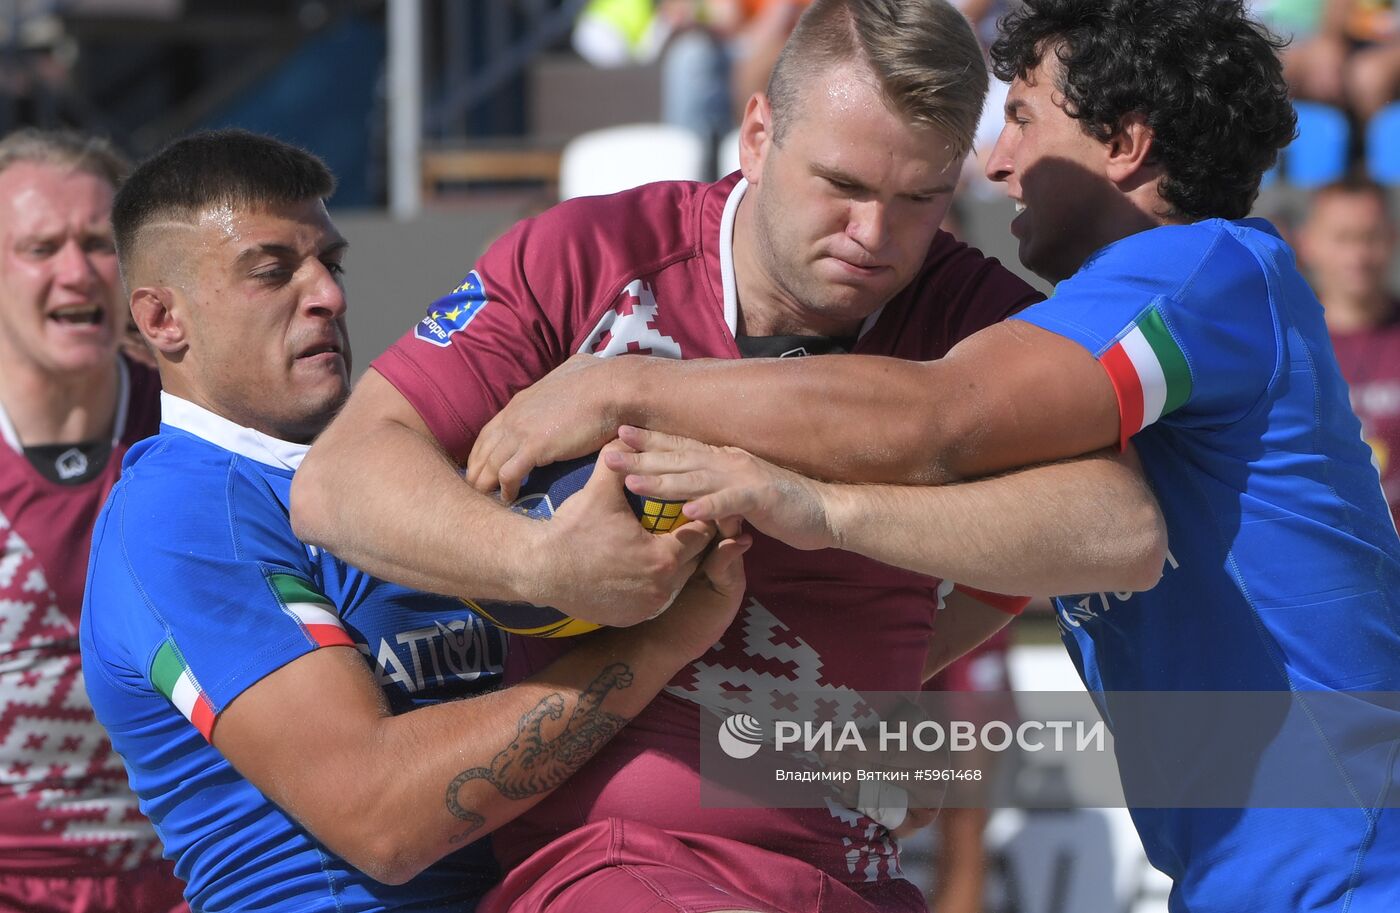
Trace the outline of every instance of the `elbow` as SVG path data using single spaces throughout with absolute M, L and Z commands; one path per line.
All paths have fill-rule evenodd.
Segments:
M 1122 540 L 1128 547 L 1125 551 L 1121 566 L 1124 571 L 1124 591 L 1141 592 L 1149 590 L 1156 586 L 1162 576 L 1167 561 L 1168 543 L 1165 521 L 1155 501 L 1152 500 L 1139 511 L 1142 515 L 1134 525 L 1132 534 L 1123 536 Z
M 351 828 L 322 841 L 338 856 L 362 873 L 380 883 L 388 885 L 400 885 L 411 881 L 444 855 L 446 849 L 432 845 L 427 837 L 427 829 L 407 825 L 400 810 L 385 805 L 368 809 L 357 817 Z
M 434 862 L 437 858 L 425 858 L 423 854 L 412 851 L 407 847 L 412 841 L 411 835 L 399 834 L 395 828 L 387 828 L 377 834 L 364 834 L 349 841 L 336 852 L 344 860 L 362 873 L 380 883 L 388 885 L 402 885 L 412 880 Z

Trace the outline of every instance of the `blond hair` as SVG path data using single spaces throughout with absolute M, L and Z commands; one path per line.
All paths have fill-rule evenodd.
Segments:
M 891 108 L 915 124 L 938 129 L 959 156 L 970 151 L 988 87 L 987 64 L 968 20 L 945 0 L 814 0 L 800 19 L 774 67 L 766 92 L 773 112 L 774 141 L 781 143 L 789 119 L 798 116 L 803 89 L 831 67 L 852 61 L 870 69 Z
M 17 163 L 26 162 L 70 168 L 103 178 L 116 189 L 130 170 L 130 163 L 107 139 L 67 130 L 50 130 L 27 127 L 13 131 L 0 139 L 0 173 Z

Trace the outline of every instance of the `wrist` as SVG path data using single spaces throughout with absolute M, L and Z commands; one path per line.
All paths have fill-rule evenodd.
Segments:
M 849 549 L 849 543 L 857 518 L 857 507 L 855 501 L 851 496 L 851 486 L 814 481 L 815 493 L 829 539 L 828 548 Z
M 647 428 L 649 417 L 645 408 L 645 401 L 634 394 L 645 387 L 650 370 L 652 359 L 645 356 L 630 356 L 612 359 L 612 369 L 606 373 L 606 383 L 601 411 L 609 427 L 610 437 L 615 436 L 617 427 L 624 424 Z
M 521 515 L 512 514 L 508 534 L 502 537 L 502 547 L 498 552 L 506 557 L 502 573 L 504 587 L 507 591 L 506 599 L 538 605 L 549 605 L 555 589 L 550 580 L 550 576 L 559 563 L 552 551 L 556 544 L 549 536 L 548 523 L 530 519 Z

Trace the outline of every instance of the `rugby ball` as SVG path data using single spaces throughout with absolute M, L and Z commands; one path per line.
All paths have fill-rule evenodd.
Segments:
M 511 508 L 534 519 L 546 521 L 553 517 L 555 511 L 568 498 L 584 487 L 590 477 L 597 459 L 597 453 L 587 457 L 556 463 L 533 470 L 522 483 L 520 491 Z M 554 608 L 523 603 L 482 600 L 463 600 L 468 606 L 502 630 L 524 636 L 551 638 L 571 637 L 597 630 L 601 625 L 572 618 Z M 664 533 L 686 522 L 681 512 L 684 502 L 644 498 L 625 490 L 628 502 L 644 527 L 654 533 Z

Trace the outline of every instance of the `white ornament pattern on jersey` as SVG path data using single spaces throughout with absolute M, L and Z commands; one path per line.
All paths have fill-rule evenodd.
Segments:
M 779 720 L 819 722 L 834 718 L 859 721 L 874 720 L 874 714 L 857 690 L 823 681 L 824 664 L 819 652 L 751 596 L 721 642 L 685 670 L 692 676 L 684 687 L 672 686 L 666 690 L 725 717 L 737 711 L 751 714 L 767 727 Z
M 752 715 L 770 732 L 775 721 L 874 720 L 874 712 L 855 689 L 823 682 L 823 660 L 817 651 L 752 596 L 720 642 L 686 670 L 686 684 L 669 686 L 667 692 L 706 708 L 723 719 L 738 711 Z M 841 839 L 847 870 L 869 882 L 904 877 L 900 868 L 898 848 L 887 830 L 868 816 L 828 799 L 826 805 L 829 814 L 853 832 Z
M 641 279 L 635 279 L 627 285 L 619 295 L 614 307 L 606 313 L 578 349 L 579 354 L 592 354 L 602 358 L 626 354 L 641 354 L 678 359 L 682 357 L 681 347 L 676 340 L 661 333 L 655 326 L 658 313 L 658 304 L 652 289 Z
M 865 882 L 875 882 L 883 878 L 902 879 L 906 878 L 901 866 L 898 846 L 888 830 L 860 812 L 846 808 L 828 799 L 827 807 L 830 814 L 861 833 L 858 837 L 842 837 L 847 868 L 850 874 L 861 874 Z
M 128 869 L 159 858 L 161 849 L 151 826 L 139 813 L 136 797 L 129 792 L 120 758 L 113 752 L 87 701 L 78 652 L 76 625 L 61 609 L 35 553 L 0 512 L 0 701 L 0 819 L 15 827 L 17 817 L 26 821 L 30 832 L 74 846 L 74 852 L 101 857 L 106 864 Z

